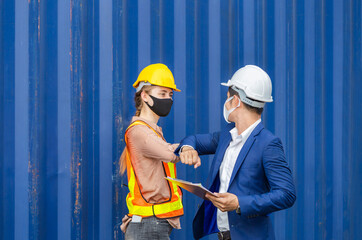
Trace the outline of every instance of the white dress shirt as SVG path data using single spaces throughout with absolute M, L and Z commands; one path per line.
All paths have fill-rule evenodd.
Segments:
M 255 128 L 261 121 L 260 119 L 253 124 L 243 132 L 239 136 L 236 127 L 230 130 L 230 132 L 232 139 L 224 155 L 224 157 L 219 170 L 220 184 L 219 193 L 225 193 L 227 192 L 230 180 L 234 167 L 235 163 L 242 148 L 250 135 Z M 217 208 L 217 224 L 219 231 L 226 231 L 230 230 L 229 226 L 228 217 L 228 212 L 222 212 Z

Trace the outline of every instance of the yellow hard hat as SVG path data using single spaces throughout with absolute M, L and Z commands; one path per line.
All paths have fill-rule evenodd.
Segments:
M 144 68 L 140 73 L 136 81 L 133 85 L 133 87 L 137 89 L 138 92 L 142 87 L 139 86 L 148 85 L 155 85 L 170 88 L 176 91 L 180 92 L 180 90 L 176 88 L 173 75 L 169 68 L 166 65 L 159 63 L 155 64 L 152 64 Z M 143 81 L 143 83 L 149 83 L 140 85 Z

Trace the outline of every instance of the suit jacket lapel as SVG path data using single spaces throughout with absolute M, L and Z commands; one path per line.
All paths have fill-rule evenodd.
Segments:
M 244 161 L 247 155 L 255 140 L 255 138 L 260 132 L 264 127 L 262 123 L 259 123 L 255 128 L 248 138 L 241 150 L 239 154 L 236 162 L 230 179 L 228 189 L 234 179 L 236 174 Z
M 212 174 L 210 180 L 211 180 L 210 183 L 211 185 L 213 183 L 218 171 L 219 171 L 220 166 L 227 148 L 228 147 L 231 140 L 231 136 L 230 132 L 227 132 L 224 136 L 220 139 L 219 143 L 221 144 L 218 153 L 215 157 L 215 160 L 213 166 L 211 167 L 212 171 Z

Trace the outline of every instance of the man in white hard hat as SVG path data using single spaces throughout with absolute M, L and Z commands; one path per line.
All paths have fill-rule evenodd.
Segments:
M 261 116 L 265 103 L 273 101 L 271 94 L 272 90 L 271 80 L 266 72 L 254 65 L 247 65 L 237 71 L 227 83 L 221 84 L 228 87 L 227 99 L 224 105 L 224 120 L 229 123 L 226 129 L 212 134 L 202 134 L 186 137 L 180 144 L 179 148 L 181 161 L 188 164 L 197 166 L 201 165 L 199 155 L 215 154 L 209 174 L 210 191 L 215 192 L 216 197 L 206 193 L 206 197 L 211 201 L 204 201 L 196 214 L 193 224 L 194 238 L 198 239 L 212 233 L 217 233 L 219 239 L 275 239 L 274 232 L 271 220 L 268 215 L 273 212 L 291 207 L 296 199 L 295 190 L 290 169 L 286 160 L 281 141 L 265 128 L 261 122 Z

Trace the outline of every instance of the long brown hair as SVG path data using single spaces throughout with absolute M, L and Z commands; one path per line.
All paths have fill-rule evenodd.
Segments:
M 153 87 L 154 86 L 146 85 L 140 90 L 141 91 L 136 92 L 134 98 L 136 110 L 135 116 L 140 116 L 142 108 L 144 103 L 141 96 L 141 93 L 144 91 L 149 94 L 149 93 Z M 123 175 L 125 171 L 127 166 L 126 161 L 126 147 L 125 147 L 119 160 L 120 168 L 120 174 Z

